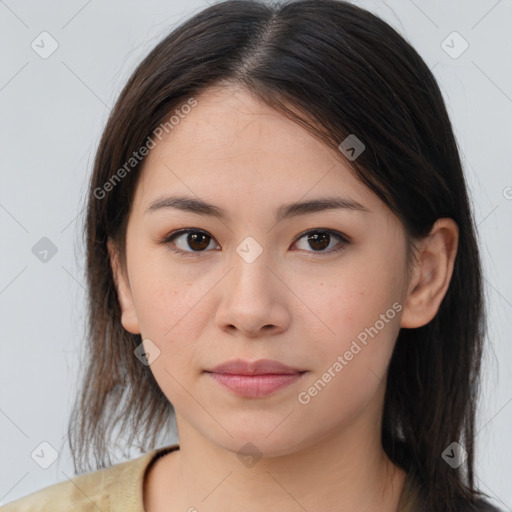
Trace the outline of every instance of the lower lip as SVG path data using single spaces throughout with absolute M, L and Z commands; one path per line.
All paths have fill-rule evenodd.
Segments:
M 213 373 L 208 374 L 215 380 L 228 388 L 237 394 L 244 397 L 251 398 L 261 398 L 269 395 L 287 386 L 300 379 L 305 372 L 289 374 L 283 374 L 245 375 L 240 375 Z

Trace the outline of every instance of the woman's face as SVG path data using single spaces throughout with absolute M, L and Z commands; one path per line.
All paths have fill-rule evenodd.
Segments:
M 366 438 L 370 432 L 378 432 L 387 368 L 400 326 L 402 304 L 407 292 L 405 234 L 402 225 L 381 200 L 350 173 L 342 157 L 295 124 L 239 89 L 210 89 L 197 98 L 198 103 L 147 156 L 133 202 L 127 229 L 126 261 L 128 278 L 121 277 L 122 324 L 128 331 L 141 334 L 156 381 L 176 410 L 180 437 L 187 429 L 228 450 L 237 451 L 249 441 L 265 456 L 289 454 L 345 431 Z M 272 359 L 304 372 L 287 385 L 264 396 L 243 396 L 222 384 L 205 371 L 233 359 L 253 360 Z M 156 202 L 170 196 L 206 202 L 224 215 L 212 215 L 208 208 L 183 209 L 170 206 L 149 208 Z M 361 208 L 287 208 L 292 203 L 305 203 L 326 198 L 360 204 Z M 190 230 L 167 242 L 171 234 L 179 230 Z

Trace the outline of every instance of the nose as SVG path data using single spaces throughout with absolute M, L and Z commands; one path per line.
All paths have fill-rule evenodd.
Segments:
M 232 259 L 232 269 L 223 281 L 220 292 L 221 296 L 215 317 L 216 325 L 228 334 L 242 336 L 251 338 L 268 336 L 285 331 L 289 326 L 291 317 L 287 301 L 291 293 L 276 270 L 269 266 L 269 259 L 264 251 L 255 261 L 247 262 L 236 253 Z

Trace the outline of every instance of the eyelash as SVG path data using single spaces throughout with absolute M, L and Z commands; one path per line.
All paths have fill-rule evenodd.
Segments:
M 341 252 L 350 242 L 349 238 L 340 232 L 333 230 L 321 228 L 315 228 L 307 231 L 298 236 L 294 244 L 310 233 L 317 233 L 333 235 L 340 240 L 339 247 L 335 249 L 331 249 L 330 251 L 305 251 L 312 254 L 313 257 L 323 257 L 328 255 Z M 164 239 L 161 243 L 169 246 L 168 249 L 172 252 L 184 257 L 192 257 L 197 254 L 198 255 L 206 252 L 206 250 L 200 251 L 185 251 L 171 247 L 168 245 L 181 235 L 193 233 L 201 233 L 214 240 L 214 238 L 205 231 L 198 229 L 188 228 L 186 229 L 182 229 L 172 232 L 164 238 Z

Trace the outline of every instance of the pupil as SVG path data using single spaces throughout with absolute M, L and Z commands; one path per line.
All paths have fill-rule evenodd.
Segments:
M 189 246 L 194 249 L 197 250 L 203 250 L 207 248 L 208 246 L 208 242 L 204 243 L 207 237 L 205 234 L 199 233 L 191 233 L 193 234 L 189 234 L 188 239 Z M 197 241 L 201 236 L 203 239 L 203 243 Z
M 308 241 L 314 249 L 325 249 L 329 244 L 329 234 L 327 233 L 316 233 L 308 237 Z M 316 246 L 315 244 L 318 244 L 319 242 L 320 246 Z

